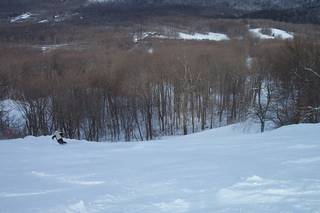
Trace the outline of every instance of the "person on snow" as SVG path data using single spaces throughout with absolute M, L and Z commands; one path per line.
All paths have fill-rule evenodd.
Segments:
M 62 134 L 63 136 L 63 133 L 59 131 L 55 131 L 54 135 L 52 137 L 53 140 L 55 138 L 59 144 L 66 144 L 66 143 L 63 139 Z

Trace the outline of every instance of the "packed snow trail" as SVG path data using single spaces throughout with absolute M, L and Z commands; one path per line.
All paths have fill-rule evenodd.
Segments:
M 116 213 L 160 213 L 165 212 L 176 213 L 185 212 L 198 213 L 219 212 L 223 213 L 244 212 L 308 212 L 320 212 L 320 124 L 303 124 L 285 127 L 262 134 L 243 134 L 231 126 L 182 137 L 169 137 L 159 141 L 136 143 L 87 143 L 83 141 L 67 140 L 68 145 L 62 146 L 53 141 L 48 137 L 28 137 L 23 139 L 0 141 L 0 212 L 32 213 L 39 212 L 93 213 L 97 212 Z

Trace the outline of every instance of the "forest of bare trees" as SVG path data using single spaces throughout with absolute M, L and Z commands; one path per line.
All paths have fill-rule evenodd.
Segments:
M 79 45 L 45 51 L 39 48 L 8 42 L 1 42 L 0 61 L 0 100 L 14 100 L 23 116 L 24 123 L 16 126 L 6 117 L 6 110 L 0 110 L 0 124 L 1 132 L 8 128 L 20 135 L 47 135 L 58 129 L 62 130 L 66 137 L 96 141 L 136 141 L 149 140 L 167 135 L 186 134 L 234 123 L 252 118 L 260 122 L 262 131 L 264 131 L 266 122 L 271 121 L 278 126 L 303 122 L 319 122 L 320 118 L 320 45 L 319 41 L 299 37 L 291 41 L 258 41 L 254 39 L 234 40 L 224 42 L 163 40 L 151 39 L 136 43 L 132 43 L 131 39 L 118 32 L 112 32 L 107 36 L 88 44 Z

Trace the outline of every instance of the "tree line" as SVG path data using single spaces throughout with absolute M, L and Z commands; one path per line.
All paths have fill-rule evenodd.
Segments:
M 42 52 L 36 49 L 5 44 L 1 44 L 0 62 L 1 100 L 10 99 L 15 100 L 23 116 L 24 123 L 16 129 L 23 135 L 50 135 L 55 129 L 61 129 L 67 137 L 95 141 L 134 141 L 151 140 L 165 135 L 188 134 L 253 118 L 260 122 L 262 131 L 264 131 L 266 122 L 271 120 L 278 126 L 304 122 L 319 122 L 320 89 L 320 51 L 318 41 L 299 39 L 291 41 L 271 41 L 259 42 L 255 40 L 218 42 L 176 41 L 172 40 L 162 41 L 152 39 L 130 46 L 124 45 L 110 45 L 106 43 L 93 44 L 85 48 L 68 48 Z M 13 127 L 2 109 L 0 128 L 3 130 L 9 127 Z

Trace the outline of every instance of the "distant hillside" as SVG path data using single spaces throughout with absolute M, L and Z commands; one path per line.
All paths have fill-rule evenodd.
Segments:
M 301 6 L 303 7 L 289 9 L 281 10 L 265 10 L 257 11 L 252 13 L 248 13 L 243 16 L 245 18 L 256 18 L 271 19 L 279 21 L 289 22 L 308 23 L 314 23 L 319 24 L 320 22 L 320 2 L 314 2 Z
M 89 0 L 92 2 L 102 2 L 116 4 L 122 4 L 134 6 L 136 7 L 140 6 L 152 6 L 175 5 L 184 5 L 195 6 L 210 7 L 220 5 L 224 5 L 228 6 L 233 9 L 250 10 L 258 10 L 276 8 L 281 8 L 283 9 L 299 7 L 308 1 L 304 0 L 289 0 L 291 1 L 283 0 L 266 0 L 262 1 L 252 0 Z
M 84 15 L 88 22 L 102 22 L 105 20 L 110 20 L 133 19 L 139 16 L 174 15 L 178 14 L 210 17 L 217 18 L 257 18 L 270 19 L 291 22 L 314 23 L 320 23 L 320 4 L 318 0 L 266 0 L 262 1 L 254 0 L 0 0 L 0 18 L 5 20 L 25 12 L 39 13 L 43 14 L 47 12 L 47 16 L 54 14 L 60 14 L 66 12 L 77 12 Z
M 167 15 L 178 14 L 202 16 L 217 18 L 248 18 L 269 19 L 288 22 L 311 23 L 320 23 L 320 4 L 318 1 L 310 0 L 294 0 L 290 1 L 284 0 L 268 0 L 264 1 L 248 0 L 239 1 L 241 0 L 184 0 L 186 1 L 178 0 L 111 0 L 107 1 L 103 0 L 91 0 L 91 4 L 81 8 L 81 12 L 92 18 L 94 17 L 95 21 L 99 21 L 99 19 L 110 18 L 133 17 L 147 15 Z

